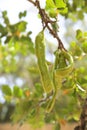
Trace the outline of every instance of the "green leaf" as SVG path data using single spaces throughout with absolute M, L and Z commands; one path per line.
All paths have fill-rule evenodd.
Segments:
M 7 85 L 3 85 L 2 88 L 2 93 L 3 91 L 4 95 L 11 96 L 12 95 L 12 91 L 10 87 Z
M 7 16 L 7 11 L 6 10 L 2 12 L 3 16 Z
M 85 6 L 85 2 L 82 0 L 73 0 L 73 5 L 79 7 L 79 8 Z
M 26 11 L 22 12 L 19 13 L 19 17 L 21 20 L 21 18 L 26 16 Z
M 23 93 L 22 89 L 17 86 L 14 86 L 13 91 L 14 96 L 19 98 L 22 97 Z
M 77 12 L 78 18 L 82 20 L 84 17 L 83 11 L 81 10 Z
M 77 40 L 81 39 L 83 35 L 82 31 L 79 29 L 76 31 L 76 36 Z
M 41 94 L 43 89 L 42 88 L 41 84 L 40 83 L 36 83 L 35 86 L 36 91 Z
M 73 115 L 73 119 L 78 122 L 79 120 L 79 115 L 80 114 L 76 115 L 77 114 Z
M 26 30 L 27 22 L 23 21 L 21 21 L 15 24 L 11 25 L 10 24 L 10 29 L 12 33 L 20 32 L 24 32 Z
M 77 43 L 73 41 L 72 43 L 71 41 L 71 49 L 74 56 L 81 56 L 82 52 L 82 51 L 81 47 L 76 44 Z
M 28 69 L 30 73 L 34 74 L 38 74 L 39 72 L 39 70 L 35 67 L 37 66 L 33 67 L 34 66 L 28 68 Z
M 78 46 L 76 46 L 75 51 L 75 55 L 77 56 L 81 56 L 82 52 L 81 48 Z
M 6 27 L 5 27 L 0 24 L 0 37 L 6 36 L 8 32 Z
M 83 44 L 82 42 L 82 48 L 85 53 L 87 53 L 87 42 L 86 40 Z
M 49 9 L 51 10 L 48 10 L 49 14 L 50 17 L 55 18 L 56 18 L 58 14 L 58 10 L 56 9 L 57 10 L 53 9 Z
M 44 124 L 44 117 L 45 119 L 44 114 L 44 110 L 43 109 L 39 109 L 39 111 L 35 111 L 38 109 L 35 110 L 33 108 L 31 112 L 33 113 L 34 111 L 34 114 L 30 116 L 29 121 L 30 124 L 32 124 L 34 129 L 42 127 Z M 38 118 L 37 119 L 37 117 L 38 117 Z
M 4 22 L 8 27 L 10 23 L 8 16 L 7 18 L 7 11 L 3 11 L 2 14 L 2 15 L 4 19 Z
M 14 45 L 18 40 L 18 37 L 16 36 L 12 36 L 14 37 L 7 37 L 5 43 L 8 42 L 8 43 L 9 47 Z M 9 40 L 10 41 L 8 41 L 8 40 Z
M 24 44 L 27 50 L 28 48 L 30 52 L 33 53 L 34 53 L 34 46 L 32 41 L 30 37 L 23 36 L 20 38 L 20 42 Z M 24 46 L 23 47 L 24 49 Z
M 48 12 L 50 17 L 54 18 L 57 17 L 58 13 L 64 14 L 68 12 L 68 7 L 67 9 L 65 2 L 64 4 L 63 0 L 46 0 L 46 9 Z
M 17 26 L 19 32 L 24 32 L 26 29 L 27 22 L 23 21 L 22 21 L 18 23 Z
M 35 95 L 34 93 L 35 97 L 35 98 L 42 97 L 43 93 L 43 88 L 40 83 L 36 83 L 35 86 Z
M 87 32 L 84 32 L 84 37 L 87 37 Z
M 54 4 L 53 0 L 46 0 L 46 8 L 47 10 L 56 8 L 55 4 Z
M 60 8 L 65 8 L 66 6 L 66 5 L 63 0 L 53 0 L 57 8 L 62 9 Z
M 18 42 L 15 42 L 14 47 L 16 51 L 20 52 L 21 44 L 20 46 Z
M 12 36 L 7 36 L 5 42 L 5 43 L 9 43 L 10 39 L 11 41 Z
M 66 7 L 67 8 L 59 9 L 58 8 L 59 12 L 59 13 L 63 14 L 62 15 L 67 13 L 68 12 L 68 8 Z

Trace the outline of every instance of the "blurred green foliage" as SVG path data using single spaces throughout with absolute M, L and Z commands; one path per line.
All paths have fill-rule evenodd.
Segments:
M 31 33 L 30 29 L 29 32 L 26 31 L 27 27 L 27 22 L 22 20 L 21 19 L 21 18 L 27 16 L 27 11 L 21 12 L 19 14 L 20 21 L 14 24 L 11 24 L 6 11 L 2 12 L 3 23 L 4 24 L 0 23 L 0 76 L 10 75 L 14 75 L 14 79 L 16 77 L 22 77 L 25 81 L 25 82 L 21 88 L 15 84 L 12 89 L 11 86 L 6 84 L 7 85 L 2 85 L 1 88 L 3 94 L 6 101 L 4 104 L 0 104 L 0 120 L 5 121 L 6 115 L 8 110 L 11 108 L 14 110 L 13 114 L 10 114 L 10 121 L 11 119 L 14 123 L 18 122 L 21 126 L 24 122 L 30 123 L 34 128 L 39 127 L 41 127 L 45 123 L 49 123 L 54 124 L 54 130 L 58 130 L 61 128 L 60 125 L 66 123 L 66 121 L 78 121 L 81 111 L 81 107 L 84 99 L 86 98 L 87 94 L 87 60 L 87 32 L 83 32 L 82 30 L 78 29 L 76 32 L 76 37 L 70 44 L 69 50 L 72 55 L 74 59 L 74 67 L 73 71 L 70 75 L 69 77 L 65 78 L 62 84 L 62 87 L 58 94 L 54 108 L 51 113 L 47 114 L 46 112 L 45 114 L 45 109 L 48 103 L 48 101 L 44 100 L 41 102 L 41 100 L 45 97 L 42 85 L 41 85 L 39 73 L 35 55 L 34 44 L 31 38 Z M 74 21 L 77 20 L 81 19 L 81 21 L 84 17 L 84 14 L 87 13 L 87 4 L 86 0 L 73 0 L 71 1 L 65 0 L 65 2 L 62 0 L 59 3 L 59 0 L 46 0 L 46 4 L 45 9 L 48 14 L 50 18 L 56 18 L 59 14 L 63 15 L 66 19 L 70 19 Z M 7 106 L 11 105 L 11 107 Z M 50 64 L 49 67 L 50 69 Z

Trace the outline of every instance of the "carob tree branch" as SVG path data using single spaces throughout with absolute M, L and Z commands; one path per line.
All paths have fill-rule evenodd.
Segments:
M 87 98 L 86 98 L 82 108 L 82 111 L 80 117 L 80 125 L 77 126 L 73 129 L 76 130 L 87 130 Z
M 30 2 L 35 6 L 38 8 L 40 16 L 41 16 L 42 24 L 43 25 L 43 29 L 47 28 L 52 35 L 53 35 L 53 37 L 57 39 L 59 46 L 58 47 L 59 49 L 63 49 L 66 50 L 61 40 L 58 35 L 57 31 L 56 31 L 52 28 L 52 24 L 56 22 L 56 19 L 55 21 L 51 20 L 49 16 L 47 14 L 44 9 L 42 9 L 38 0 L 35 1 L 35 2 L 31 0 L 27 0 Z

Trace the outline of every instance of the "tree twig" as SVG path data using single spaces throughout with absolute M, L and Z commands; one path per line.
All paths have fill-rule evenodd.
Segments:
M 73 129 L 76 130 L 87 130 L 87 98 L 86 98 L 83 105 L 82 110 L 80 117 L 80 125 L 77 126 Z
M 55 21 L 57 20 L 54 21 L 50 19 L 50 18 L 45 11 L 45 10 L 40 7 L 40 4 L 38 0 L 35 1 L 35 2 L 31 0 L 27 0 L 30 2 L 35 6 L 38 8 L 39 12 L 39 13 L 41 17 L 43 28 L 43 29 L 47 28 L 49 31 L 53 36 L 53 37 L 57 39 L 59 47 L 58 45 L 58 49 L 62 49 L 66 50 L 61 40 L 58 35 L 57 31 L 56 31 L 52 28 L 52 24 L 57 22 Z
M 36 3 L 34 1 L 30 0 L 27 1 L 31 2 L 35 7 L 36 5 Z

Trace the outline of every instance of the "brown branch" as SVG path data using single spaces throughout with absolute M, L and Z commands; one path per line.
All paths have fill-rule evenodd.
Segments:
M 45 10 L 40 7 L 40 4 L 38 0 L 35 1 L 35 2 L 31 0 L 27 0 L 30 2 L 35 6 L 38 8 L 39 12 L 39 13 L 41 17 L 43 28 L 43 29 L 47 28 L 49 31 L 53 36 L 53 37 L 57 39 L 59 46 L 58 47 L 59 49 L 63 49 L 66 50 L 61 40 L 58 35 L 57 31 L 56 31 L 52 28 L 52 24 L 55 23 L 56 23 L 57 20 L 54 21 L 50 19 L 50 18 L 45 11 Z
M 35 6 L 36 6 L 36 3 L 31 0 L 27 0 L 30 2 Z
M 82 110 L 80 117 L 80 125 L 77 126 L 73 129 L 76 130 L 87 130 L 87 98 L 86 98 L 83 105 Z

